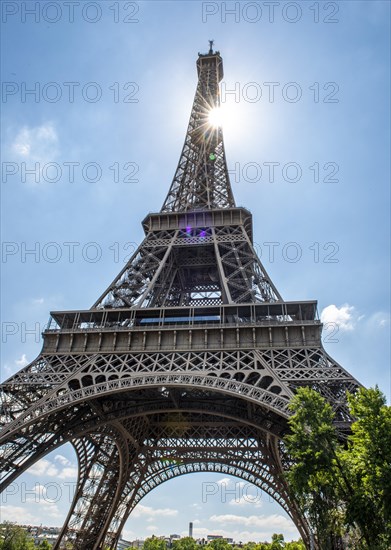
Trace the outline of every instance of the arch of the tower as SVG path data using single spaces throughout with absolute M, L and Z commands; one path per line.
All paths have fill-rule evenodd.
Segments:
M 242 419 L 271 433 L 279 435 L 286 427 L 287 413 L 282 414 L 275 403 L 286 406 L 285 400 L 261 388 L 257 392 L 246 384 L 225 379 L 220 380 L 212 376 L 176 375 L 167 373 L 153 376 L 141 374 L 133 385 L 123 384 L 121 380 L 110 381 L 109 388 L 102 384 L 103 388 L 95 386 L 63 393 L 59 397 L 55 391 L 51 398 L 40 400 L 4 429 L 0 441 L 2 452 L 2 466 L 3 476 L 1 489 L 3 489 L 33 464 L 37 457 L 41 458 L 45 454 L 73 438 L 75 434 L 88 433 L 91 429 L 122 417 L 143 416 L 154 411 L 166 411 L 167 416 L 182 408 L 199 410 L 205 413 L 222 414 Z M 255 397 L 265 397 L 265 400 L 259 400 Z
M 53 389 L 43 395 L 38 391 L 42 383 L 42 376 L 33 371 L 25 373 L 20 383 L 13 381 L 11 402 L 4 401 L 5 407 L 12 409 L 14 398 L 17 403 L 21 395 L 24 395 L 24 412 L 18 411 L 17 417 L 5 426 L 2 437 L 21 429 L 30 422 L 36 422 L 53 411 L 64 409 L 82 402 L 110 394 L 146 387 L 164 388 L 172 386 L 196 388 L 222 392 L 231 395 L 240 395 L 242 398 L 264 406 L 283 416 L 288 417 L 288 403 L 292 393 L 287 384 L 267 366 L 256 351 L 235 351 L 198 353 L 200 352 L 161 354 L 127 354 L 119 359 L 109 355 L 99 355 L 90 357 L 81 363 L 71 376 L 63 375 L 63 360 L 58 366 L 59 358 L 47 359 L 44 377 L 48 380 L 56 383 Z
M 247 423 L 236 416 L 238 410 L 229 414 L 206 413 L 201 411 L 165 409 L 148 413 L 146 408 L 143 415 L 127 416 L 124 411 L 114 420 L 102 422 L 98 432 L 85 433 L 73 442 L 79 458 L 80 470 L 78 489 L 58 545 L 67 540 L 72 540 L 75 548 L 85 548 L 86 541 L 94 544 L 91 548 L 101 548 L 93 538 L 103 534 L 99 540 L 106 545 L 115 546 L 126 521 L 134 508 L 148 493 L 158 486 L 176 477 L 192 473 L 213 472 L 232 475 L 254 485 L 277 501 L 293 520 L 304 539 L 307 539 L 307 527 L 290 498 L 284 479 L 279 458 L 278 437 Z M 104 530 L 100 518 L 95 523 L 90 519 L 95 517 L 97 501 L 106 512 Z M 109 485 L 116 488 L 115 494 L 106 491 Z M 82 518 L 90 518 L 88 526 Z
M 107 380 L 99 383 L 99 375 L 94 381 L 91 375 L 81 372 L 78 379 L 74 376 L 32 405 L 4 428 L 1 437 L 3 470 L 6 478 L 5 484 L 10 482 L 32 464 L 34 456 L 63 442 L 66 435 L 64 423 L 71 434 L 81 426 L 95 426 L 102 416 L 112 417 L 116 411 L 130 402 L 134 411 L 142 410 L 142 401 L 137 397 L 144 389 L 150 408 L 176 405 L 174 399 L 181 399 L 187 403 L 191 396 L 206 410 L 213 411 L 216 406 L 215 399 L 210 399 L 210 393 L 245 402 L 260 407 L 267 418 L 266 430 L 285 421 L 288 416 L 287 408 L 288 399 L 267 389 L 240 381 L 247 374 L 230 372 L 208 375 L 201 373 L 166 372 L 134 374 Z M 70 389 L 76 381 L 81 385 L 88 377 L 88 384 L 75 390 Z M 273 378 L 266 374 L 267 385 L 273 384 Z M 262 380 L 262 376 L 258 374 L 258 380 Z
M 148 494 L 160 485 L 178 477 L 190 474 L 213 473 L 219 473 L 232 476 L 242 480 L 261 490 L 263 495 L 267 495 L 277 502 L 289 516 L 295 524 L 304 541 L 308 539 L 308 526 L 301 516 L 294 502 L 290 500 L 286 488 L 276 484 L 268 471 L 243 461 L 233 464 L 231 457 L 222 455 L 218 461 L 202 460 L 179 464 L 162 465 L 156 464 L 138 492 L 131 490 L 123 495 L 119 503 L 105 540 L 106 544 L 114 546 L 120 537 L 123 528 L 137 504 Z
M 155 487 L 172 478 L 194 472 L 226 472 L 249 481 L 271 496 L 289 513 L 302 535 L 306 537 L 306 525 L 290 499 L 284 479 L 278 442 L 287 427 L 287 413 L 280 408 L 281 397 L 261 388 L 257 389 L 237 380 L 177 373 L 139 374 L 134 382 L 128 385 L 119 379 L 104 383 L 73 390 L 56 390 L 49 399 L 40 401 L 22 418 L 16 420 L 4 446 L 9 475 L 3 484 L 9 483 L 44 455 L 68 441 L 74 443 L 79 463 L 79 478 L 75 498 L 59 541 L 72 540 L 76 548 L 85 548 L 86 541 L 97 549 L 102 545 L 115 542 L 126 520 L 136 504 Z
M 4 384 L 0 414 L 4 435 L 22 427 L 29 418 L 33 418 L 52 410 L 105 394 L 154 385 L 197 385 L 230 393 L 239 393 L 245 398 L 273 409 L 283 416 L 288 415 L 288 403 L 294 388 L 303 384 L 311 386 L 322 394 L 334 407 L 337 419 L 345 422 L 350 420 L 346 407 L 345 392 L 357 389 L 358 383 L 319 347 L 307 347 L 304 351 L 300 346 L 296 348 L 250 349 L 216 351 L 205 351 L 139 352 L 115 354 L 65 353 L 47 354 L 41 355 Z M 234 332 L 228 335 L 231 341 L 239 336 Z

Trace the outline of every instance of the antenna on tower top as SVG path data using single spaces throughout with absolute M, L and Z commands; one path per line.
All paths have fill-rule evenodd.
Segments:
M 209 50 L 209 55 L 212 55 L 213 53 L 213 48 L 214 40 L 212 39 L 213 40 L 209 40 L 210 49 Z

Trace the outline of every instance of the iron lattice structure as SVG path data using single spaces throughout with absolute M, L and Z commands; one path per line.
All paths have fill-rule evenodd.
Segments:
M 102 549 L 106 545 L 114 547 L 133 508 L 154 487 L 176 476 L 194 472 L 220 472 L 233 475 L 253 483 L 279 502 L 295 523 L 307 544 L 310 529 L 290 496 L 284 477 L 286 461 L 281 440 L 287 429 L 288 403 L 296 388 L 305 385 L 316 389 L 332 403 L 340 430 L 348 428 L 350 421 L 344 393 L 357 390 L 358 382 L 323 351 L 316 301 L 284 302 L 254 251 L 251 212 L 235 205 L 228 175 L 221 128 L 214 128 L 207 119 L 211 109 L 219 106 L 219 83 L 223 76 L 222 58 L 211 49 L 207 54 L 197 57 L 198 83 L 185 142 L 174 179 L 160 213 L 149 214 L 142 222 L 146 237 L 119 275 L 89 310 L 52 312 L 50 324 L 43 334 L 43 348 L 37 359 L 2 384 L 2 490 L 39 459 L 66 442 L 71 442 L 78 456 L 79 472 L 75 496 L 55 548 L 63 548 L 69 540 L 75 549 Z

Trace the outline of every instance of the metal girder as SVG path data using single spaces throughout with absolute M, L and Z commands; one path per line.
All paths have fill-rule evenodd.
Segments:
M 300 525 L 299 530 L 305 535 L 305 524 L 302 525 L 296 510 L 289 496 L 285 482 L 274 460 L 275 441 L 260 433 L 249 432 L 243 426 L 241 439 L 237 437 L 228 438 L 226 426 L 222 425 L 220 434 L 215 434 L 213 441 L 196 436 L 192 439 L 169 437 L 149 441 L 148 449 L 149 453 L 148 457 L 144 457 L 144 469 L 140 468 L 141 475 L 138 482 L 131 480 L 126 491 L 122 494 L 122 500 L 109 531 L 112 535 L 108 540 L 114 546 L 127 519 L 139 501 L 157 486 L 176 477 L 192 473 L 216 472 L 237 477 L 259 488 L 279 503 L 292 518 Z
M 196 306 L 212 304 L 200 301 L 194 296 L 197 286 L 201 286 L 203 292 L 213 293 L 216 297 L 215 304 L 232 303 L 252 303 L 281 301 L 282 299 L 256 254 L 243 221 L 240 225 L 218 225 L 227 222 L 216 219 L 211 219 L 208 226 L 201 227 L 181 226 L 182 220 L 177 218 L 178 227 L 167 230 L 158 229 L 149 232 L 126 266 L 94 305 L 93 308 L 149 307 Z M 163 225 L 165 221 L 165 214 L 161 214 L 162 223 L 157 225 Z
M 84 469 L 83 475 L 79 475 L 77 490 L 67 521 L 54 547 L 57 550 L 63 541 L 71 541 L 75 550 L 101 548 L 107 529 L 106 525 L 111 519 L 114 513 L 114 507 L 120 486 L 122 474 L 127 460 L 126 448 L 118 434 L 101 434 L 95 435 L 91 434 L 88 439 L 92 442 L 91 451 L 87 456 L 79 454 L 78 458 Z
M 17 418 L 5 426 L 0 438 L 4 445 L 4 467 L 11 481 L 24 463 L 22 457 L 31 457 L 32 449 L 37 457 L 40 450 L 59 443 L 55 426 L 59 426 L 62 412 L 70 407 L 76 408 L 78 417 L 87 422 L 96 413 L 82 408 L 89 401 L 123 392 L 136 391 L 142 388 L 180 388 L 209 390 L 229 396 L 234 396 L 268 409 L 284 418 L 288 416 L 288 403 L 294 389 L 300 385 L 311 385 L 330 401 L 335 409 L 338 421 L 349 421 L 345 396 L 346 390 L 353 391 L 357 388 L 357 382 L 345 371 L 328 357 L 321 348 L 287 348 L 247 351 L 242 350 L 191 352 L 120 353 L 83 355 L 53 355 L 45 364 L 54 366 L 45 373 L 35 370 L 23 376 L 24 382 L 19 379 L 8 381 L 3 390 L 5 395 L 17 388 L 24 391 L 27 399 L 29 390 L 35 397 L 34 386 L 42 384 L 43 375 L 51 390 L 23 411 L 19 410 Z M 31 431 L 40 421 L 44 422 L 49 417 L 52 427 L 43 431 L 34 444 Z M 63 373 L 62 368 L 71 364 L 75 367 L 71 372 L 67 367 Z M 16 437 L 14 445 L 10 443 Z

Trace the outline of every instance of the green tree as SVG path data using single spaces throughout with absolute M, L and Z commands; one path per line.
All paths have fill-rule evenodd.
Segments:
M 340 534 L 341 524 L 339 498 L 335 489 L 338 475 L 335 457 L 338 444 L 336 432 L 333 424 L 334 414 L 330 405 L 314 390 L 305 387 L 299 389 L 291 401 L 290 408 L 293 414 L 289 421 L 290 427 L 290 433 L 285 439 L 286 446 L 293 463 L 287 476 L 290 487 L 300 507 L 316 533 L 319 545 L 324 550 L 331 550 L 335 545 L 335 538 Z
M 173 550 L 197 550 L 198 546 L 194 538 L 190 537 L 185 537 L 174 541 L 172 546 Z
M 330 405 L 316 392 L 308 388 L 300 388 L 291 402 L 292 416 L 290 420 L 291 433 L 285 439 L 292 462 L 287 478 L 294 496 L 315 531 L 319 546 L 325 550 L 336 548 L 342 532 L 352 531 L 353 549 L 387 550 L 391 543 L 391 408 L 386 406 L 384 395 L 377 389 L 361 389 L 354 395 L 348 395 L 348 402 L 351 414 L 355 419 L 346 446 L 339 442 L 333 423 L 334 415 Z M 361 535 L 357 538 L 357 527 Z
M 362 388 L 354 395 L 347 395 L 351 414 L 355 418 L 348 441 L 347 448 L 340 451 L 340 457 L 347 480 L 351 490 L 350 498 L 346 498 L 346 520 L 349 525 L 357 525 L 364 536 L 368 548 L 379 550 L 391 548 L 391 407 L 386 406 L 385 397 L 377 387 L 368 389 Z
M 295 541 L 287 542 L 285 548 L 285 550 L 306 550 L 305 547 L 304 542 L 303 544 L 302 540 L 298 540 L 300 541 Z
M 144 542 L 143 546 L 143 550 L 166 550 L 167 546 L 165 540 L 157 537 L 153 535 L 152 537 L 147 538 Z
M 231 546 L 225 539 L 221 538 L 222 539 L 215 539 L 209 542 L 206 546 L 206 550 L 232 550 Z
M 34 543 L 32 539 L 26 531 L 21 527 L 17 525 L 13 524 L 9 522 L 6 522 L 0 525 L 0 550 L 33 550 L 35 547 Z
M 272 537 L 272 541 L 270 546 L 270 550 L 279 550 L 283 548 L 285 548 L 284 536 L 281 534 L 273 534 Z

